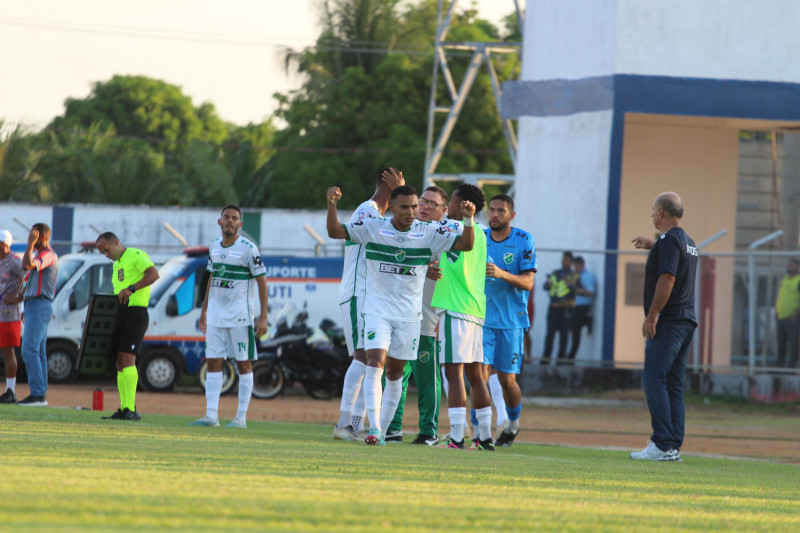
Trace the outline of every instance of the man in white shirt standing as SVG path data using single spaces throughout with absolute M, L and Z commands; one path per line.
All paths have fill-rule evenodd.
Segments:
M 214 240 L 210 246 L 208 268 L 210 275 L 199 321 L 199 328 L 206 336 L 206 356 L 208 367 L 206 386 L 207 415 L 189 425 L 219 427 L 218 407 L 223 378 L 222 370 L 224 359 L 229 356 L 235 358 L 239 373 L 239 402 L 236 416 L 226 427 L 246 429 L 246 416 L 253 388 L 252 360 L 256 359 L 256 339 L 267 332 L 268 295 L 265 268 L 256 245 L 238 233 L 243 224 L 241 209 L 235 205 L 228 205 L 223 208 L 218 223 L 222 231 L 222 237 Z M 255 312 L 255 290 L 257 286 L 260 305 L 260 313 L 254 332 Z

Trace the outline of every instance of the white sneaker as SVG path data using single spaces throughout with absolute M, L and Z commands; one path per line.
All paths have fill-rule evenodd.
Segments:
M 192 426 L 219 427 L 220 426 L 218 419 L 212 419 L 207 416 L 190 423 L 189 425 Z
M 653 442 L 648 441 L 648 445 L 640 452 L 633 452 L 630 454 L 630 458 L 636 460 L 665 461 L 678 461 L 679 455 L 676 457 L 674 450 L 664 451 L 660 450 Z
M 334 427 L 333 436 L 334 440 L 351 441 L 361 441 L 363 440 L 354 429 L 352 425 L 347 426 L 343 428 Z

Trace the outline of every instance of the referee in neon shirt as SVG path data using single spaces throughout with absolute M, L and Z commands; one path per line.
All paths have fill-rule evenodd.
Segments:
M 120 408 L 108 419 L 134 421 L 140 420 L 141 416 L 135 409 L 135 396 L 138 383 L 138 373 L 135 364 L 149 321 L 147 309 L 150 297 L 150 287 L 159 277 L 158 271 L 146 253 L 139 249 L 123 246 L 117 236 L 111 232 L 106 232 L 97 237 L 96 244 L 99 251 L 114 262 L 113 267 L 112 279 L 114 294 L 118 296 L 120 304 L 119 316 L 122 325 L 118 339 L 117 370 L 117 382 L 120 395 Z

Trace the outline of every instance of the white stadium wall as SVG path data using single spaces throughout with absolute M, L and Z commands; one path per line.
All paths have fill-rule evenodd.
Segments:
M 800 126 L 800 71 L 795 66 L 800 34 L 794 27 L 800 18 L 800 2 L 785 0 L 762 3 L 745 0 L 527 0 L 524 36 L 522 80 L 504 84 L 501 105 L 502 117 L 519 119 L 519 155 L 515 188 L 518 207 L 516 224 L 534 234 L 539 249 L 629 250 L 632 237 L 652 230 L 649 217 L 652 198 L 661 191 L 676 190 L 687 202 L 686 227 L 698 243 L 724 228 L 731 233 L 710 247 L 713 252 L 734 250 L 739 130 Z M 578 358 L 642 362 L 641 307 L 625 303 L 626 266 L 633 256 L 582 254 L 598 277 L 600 298 L 596 305 L 595 335 L 582 343 Z M 732 307 L 732 266 L 718 261 L 715 284 L 712 348 L 715 364 L 725 364 L 730 358 L 730 317 L 718 310 Z M 559 266 L 559 252 L 540 253 L 537 286 L 534 355 L 542 353 L 549 299 L 541 287 L 546 273 Z
M 45 206 L 28 204 L 4 203 L 0 208 L 0 228 L 10 229 L 16 242 L 26 242 L 27 230 L 13 218 L 18 218 L 28 225 L 38 222 L 45 222 L 51 226 L 54 241 L 74 244 L 61 249 L 61 253 L 78 251 L 78 242 L 93 242 L 101 231 L 114 231 L 125 245 L 145 248 L 149 253 L 164 255 L 177 253 L 184 247 L 163 226 L 168 223 L 187 240 L 189 246 L 206 246 L 221 234 L 217 222 L 220 212 L 220 208 L 195 208 L 89 205 Z M 260 234 L 258 242 L 262 254 L 283 255 L 313 255 L 316 242 L 303 227 L 307 224 L 329 244 L 327 251 L 332 255 L 342 255 L 339 251 L 341 241 L 333 241 L 327 238 L 324 211 L 268 209 L 244 209 L 245 219 L 252 217 Z M 349 219 L 351 211 L 342 211 L 339 216 L 343 220 Z

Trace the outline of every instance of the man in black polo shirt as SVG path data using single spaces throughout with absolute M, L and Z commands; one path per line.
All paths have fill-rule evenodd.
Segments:
M 694 306 L 694 290 L 698 253 L 694 242 L 679 225 L 684 211 L 683 202 L 677 194 L 668 192 L 655 197 L 651 216 L 655 227 L 662 234 L 656 241 L 640 236 L 632 241 L 636 248 L 650 249 L 646 265 L 644 291 L 644 309 L 646 317 L 641 331 L 646 339 L 644 368 L 642 383 L 651 417 L 653 433 L 647 447 L 640 452 L 631 452 L 631 459 L 658 461 L 680 461 L 680 450 L 684 435 L 684 410 L 683 385 L 687 356 L 697 324 Z

